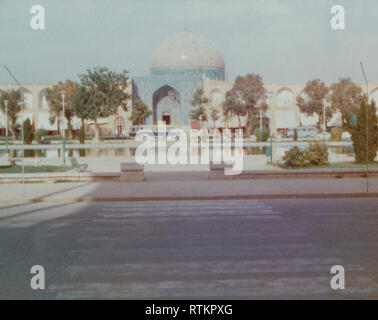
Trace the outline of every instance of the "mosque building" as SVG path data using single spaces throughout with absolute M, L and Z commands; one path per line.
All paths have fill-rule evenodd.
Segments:
M 150 75 L 142 77 L 131 77 L 130 91 L 135 99 L 141 99 L 153 113 L 146 121 L 146 125 L 155 124 L 159 121 L 164 121 L 168 125 L 189 128 L 191 124 L 190 113 L 191 107 L 190 103 L 197 89 L 202 88 L 209 102 L 206 106 L 209 114 L 211 109 L 218 109 L 220 118 L 215 123 L 216 128 L 235 128 L 239 126 L 237 116 L 227 120 L 223 118 L 222 105 L 227 91 L 231 89 L 233 84 L 225 80 L 226 65 L 221 53 L 206 39 L 200 35 L 189 32 L 180 32 L 167 39 L 153 52 L 150 63 Z M 303 94 L 306 83 L 264 83 L 268 96 L 268 110 L 265 117 L 274 134 L 284 129 L 292 128 L 303 125 L 315 125 L 317 121 L 317 116 L 310 117 L 300 112 L 296 102 L 296 97 Z M 19 122 L 29 118 L 33 121 L 37 129 L 44 129 L 53 134 L 59 134 L 57 123 L 50 124 L 49 117 L 49 107 L 45 96 L 47 88 L 53 84 L 41 85 L 23 85 L 25 105 L 25 111 L 19 118 Z M 127 135 L 130 131 L 132 124 L 130 120 L 131 107 L 127 112 L 120 110 L 118 114 L 105 119 L 98 119 L 98 123 L 102 124 L 102 135 Z M 378 83 L 369 83 L 370 97 L 378 101 Z M 328 126 L 336 126 L 341 124 L 341 115 L 337 112 L 329 122 Z M 0 128 L 2 135 L 5 127 L 5 116 L 0 113 Z M 79 129 L 81 125 L 81 120 L 73 118 L 73 129 Z M 0 85 L 0 91 L 18 87 L 15 85 Z M 203 126 L 214 127 L 213 122 L 210 118 Z M 242 125 L 245 126 L 246 121 L 245 116 L 242 120 Z M 246 70 L 246 73 L 253 73 L 253 70 Z M 89 129 L 93 127 L 89 121 Z

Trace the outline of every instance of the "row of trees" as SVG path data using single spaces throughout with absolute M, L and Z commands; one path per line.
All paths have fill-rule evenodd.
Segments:
M 309 116 L 318 115 L 318 126 L 320 127 L 323 122 L 323 116 L 324 108 L 326 105 L 326 122 L 330 120 L 335 111 L 340 111 L 342 120 L 342 126 L 344 130 L 352 130 L 353 121 L 359 110 L 362 99 L 362 90 L 360 86 L 352 82 L 350 78 L 340 78 L 339 82 L 335 83 L 328 87 L 323 82 L 318 79 L 312 80 L 307 82 L 303 92 L 296 100 L 298 106 L 301 111 Z M 249 134 L 258 126 L 258 122 L 260 110 L 264 113 L 267 108 L 267 102 L 268 96 L 261 76 L 253 74 L 248 74 L 245 76 L 238 76 L 235 80 L 233 87 L 227 92 L 223 106 L 223 113 L 226 123 L 231 116 L 237 116 L 240 128 L 241 126 L 241 116 L 247 116 L 247 129 Z M 191 114 L 191 119 L 206 121 L 208 120 L 208 116 L 205 106 L 210 101 L 205 97 L 202 89 L 198 89 L 195 94 L 191 103 L 193 107 Z M 212 109 L 211 114 L 216 113 Z
M 262 107 L 264 112 L 267 108 L 266 99 L 266 91 L 263 84 L 262 78 L 258 75 L 249 74 L 244 77 L 239 76 L 236 78 L 233 86 L 226 94 L 225 100 L 222 106 L 225 121 L 228 122 L 231 116 L 237 116 L 239 124 L 239 128 L 241 128 L 241 116 L 247 115 L 248 129 L 253 129 L 258 122 L 258 116 L 256 116 Z M 202 89 L 198 89 L 195 93 L 191 104 L 193 108 L 190 115 L 192 120 L 208 121 L 208 114 L 205 105 L 209 103 L 209 99 L 205 97 Z M 215 122 L 220 118 L 219 111 L 215 108 L 210 109 L 210 115 L 215 127 Z
M 352 82 L 350 78 L 340 78 L 338 82 L 333 84 L 328 88 L 325 83 L 317 79 L 307 82 L 304 92 L 304 96 L 297 96 L 297 103 L 301 111 L 309 115 L 317 114 L 319 121 L 318 126 L 324 121 L 323 116 L 324 107 L 326 106 L 325 119 L 327 123 L 336 111 L 341 112 L 342 128 L 346 130 L 351 130 L 353 126 L 352 118 L 358 114 L 363 97 L 362 92 L 362 88 L 358 85 Z
M 91 70 L 87 70 L 86 73 L 79 75 L 80 84 L 69 80 L 61 82 L 46 90 L 46 98 L 49 105 L 50 118 L 49 118 L 51 125 L 57 121 L 58 127 L 58 131 L 60 131 L 60 120 L 63 108 L 61 91 L 65 91 L 65 117 L 69 134 L 72 138 L 72 120 L 75 115 L 82 120 L 82 128 L 84 128 L 84 120 L 93 120 L 95 124 L 97 138 L 99 130 L 98 131 L 97 119 L 104 118 L 117 114 L 120 107 L 124 110 L 127 111 L 131 96 L 127 93 L 127 89 L 130 84 L 128 74 L 125 70 L 119 73 L 110 70 L 104 67 L 98 67 Z M 0 108 L 5 113 L 5 105 L 4 100 L 8 100 L 8 115 L 9 127 L 12 132 L 13 139 L 15 139 L 20 128 L 18 122 L 18 118 L 22 108 L 21 103 L 21 94 L 19 88 L 6 91 L 0 91 Z M 143 123 L 146 118 L 151 114 L 147 107 L 141 100 L 137 100 L 134 106 L 131 119 L 136 124 Z
M 352 134 L 352 138 L 355 156 L 355 162 L 358 163 L 374 162 L 378 148 L 378 132 L 376 112 L 375 102 L 373 101 L 369 103 L 366 96 L 361 99 L 361 104 L 356 117 L 356 123 L 353 127 Z M 326 145 L 318 144 L 310 144 L 309 148 L 303 152 L 296 146 L 295 146 L 286 152 L 283 158 L 283 166 L 287 168 L 298 168 L 313 165 L 324 165 L 328 163 L 328 153 Z
M 362 94 L 362 88 L 358 85 L 352 82 L 350 78 L 342 78 L 337 82 L 328 87 L 324 83 L 318 79 L 307 82 L 302 95 L 298 96 L 296 101 L 299 108 L 302 112 L 310 116 L 314 114 L 318 115 L 318 126 L 320 127 L 324 120 L 326 124 L 337 110 L 341 113 L 342 126 L 341 130 L 346 130 L 352 133 L 352 139 L 356 156 L 355 161 L 360 164 L 366 161 L 372 162 L 375 159 L 378 147 L 378 132 L 375 101 L 369 103 L 367 96 Z M 241 116 L 247 116 L 247 134 L 257 133 L 259 129 L 259 115 L 260 111 L 265 112 L 267 108 L 267 93 L 262 78 L 259 75 L 249 74 L 243 77 L 237 77 L 233 86 L 226 94 L 225 100 L 223 104 L 223 113 L 226 123 L 230 116 L 238 116 L 239 128 L 241 128 Z M 193 107 L 191 114 L 192 119 L 207 121 L 208 117 L 207 112 L 205 107 L 209 102 L 202 89 L 198 89 L 195 94 L 191 103 Z M 323 119 L 325 107 L 325 115 L 326 119 Z M 210 114 L 213 115 L 213 109 Z

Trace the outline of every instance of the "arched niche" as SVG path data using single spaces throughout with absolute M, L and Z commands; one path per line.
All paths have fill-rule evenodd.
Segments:
M 47 111 L 49 110 L 49 105 L 46 97 L 47 95 L 47 90 L 45 89 L 39 93 L 39 103 L 41 110 L 46 112 Z
M 374 88 L 371 92 L 369 96 L 370 96 L 370 100 L 372 101 L 373 100 L 375 101 L 375 105 L 377 110 L 377 116 L 378 114 L 378 87 Z
M 295 96 L 293 92 L 293 91 L 288 88 L 284 87 L 284 88 L 279 89 L 275 97 L 276 107 L 281 108 L 283 108 L 293 106 L 295 105 Z
M 34 105 L 33 96 L 30 90 L 26 89 L 27 88 L 22 88 L 23 98 L 23 104 L 25 109 L 28 110 L 32 110 Z

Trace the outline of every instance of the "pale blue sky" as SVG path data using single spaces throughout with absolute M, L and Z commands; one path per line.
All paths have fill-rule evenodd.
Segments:
M 337 81 L 339 77 L 350 76 L 354 81 L 361 82 L 362 78 L 359 62 L 363 60 L 369 80 L 378 82 L 378 1 L 372 0 L 184 0 L 0 0 L 0 83 L 13 83 L 1 65 L 6 64 L 22 83 L 52 83 L 67 79 L 78 80 L 77 74 L 100 64 L 117 70 L 128 69 L 133 77 L 148 75 L 151 52 L 164 40 L 176 32 L 186 30 L 201 34 L 215 45 L 223 54 L 226 64 L 226 76 L 232 82 L 235 76 L 250 73 L 259 73 L 266 82 L 303 82 L 317 77 L 327 82 Z M 344 5 L 346 16 L 346 30 L 336 32 L 330 28 L 330 7 L 335 4 Z M 33 31 L 30 26 L 30 8 L 36 4 L 43 5 L 46 11 L 46 31 Z

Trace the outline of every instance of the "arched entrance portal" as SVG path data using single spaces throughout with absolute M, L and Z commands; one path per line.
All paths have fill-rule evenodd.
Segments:
M 155 92 L 153 96 L 153 120 L 155 124 L 159 121 L 165 121 L 166 125 L 175 124 L 179 124 L 181 121 L 181 101 L 179 92 L 170 86 L 167 85 L 162 87 Z

